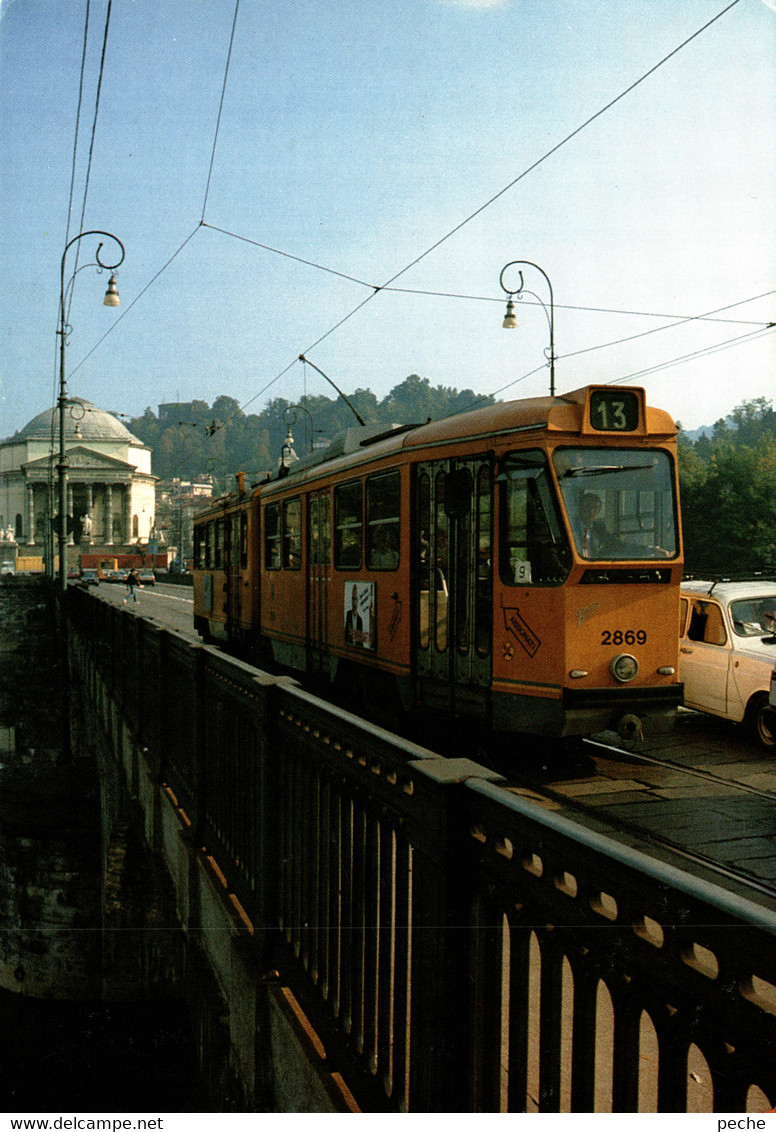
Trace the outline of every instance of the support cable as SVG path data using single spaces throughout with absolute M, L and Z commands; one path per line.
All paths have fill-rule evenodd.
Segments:
M 214 165 L 221 121 L 234 42 L 240 0 L 236 0 L 229 45 L 215 129 L 212 149 L 205 190 L 201 219 L 203 224 L 207 206 Z

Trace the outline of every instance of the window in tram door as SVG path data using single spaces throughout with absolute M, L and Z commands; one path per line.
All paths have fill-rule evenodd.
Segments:
M 490 654 L 492 633 L 492 500 L 491 483 L 492 479 L 490 465 L 481 465 L 477 475 L 477 534 L 477 555 L 475 589 L 475 648 L 478 656 L 484 657 Z
M 269 504 L 264 511 L 264 557 L 265 569 L 272 570 L 280 569 L 281 561 L 280 514 L 280 504 Z
M 224 519 L 217 519 L 215 525 L 215 544 L 214 565 L 215 569 L 222 569 L 224 565 Z
M 283 565 L 285 569 L 296 570 L 301 569 L 301 498 L 296 498 L 283 503 Z
M 246 569 L 248 564 L 248 517 L 247 513 L 243 511 L 240 515 L 239 540 L 239 560 L 241 569 Z
M 310 563 L 314 566 L 325 566 L 329 564 L 330 558 L 330 495 L 326 492 L 312 494 L 309 498 L 310 530 Z
M 472 478 L 468 468 L 458 468 L 447 479 L 446 490 L 451 490 L 451 484 L 455 483 L 455 490 L 458 497 L 454 511 L 457 519 L 455 551 L 455 641 L 458 652 L 462 654 L 468 653 L 471 645 L 470 634 L 470 607 L 471 595 L 470 588 L 472 549 L 472 523 L 471 510 Z
M 430 534 L 431 530 L 430 519 L 430 479 L 426 472 L 419 474 L 417 485 L 417 542 L 414 550 L 416 563 L 416 574 L 418 581 L 418 642 L 421 649 L 425 650 L 429 648 L 430 638 L 431 565 Z
M 349 570 L 360 569 L 362 561 L 362 543 L 363 509 L 362 484 L 359 479 L 339 486 L 334 491 L 334 551 L 336 568 Z
M 449 556 L 449 523 L 444 507 L 446 480 L 446 473 L 441 471 L 436 475 L 435 488 L 435 523 L 433 548 L 435 559 L 435 639 L 436 647 L 439 652 L 446 652 L 448 641 Z

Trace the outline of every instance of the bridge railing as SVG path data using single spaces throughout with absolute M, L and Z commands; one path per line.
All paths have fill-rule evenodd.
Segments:
M 445 759 L 367 724 L 302 690 L 78 592 L 71 603 L 72 650 L 90 688 L 106 687 L 162 788 L 170 789 L 190 822 L 192 850 L 210 855 L 253 926 L 252 944 L 290 986 L 326 1047 L 328 1066 L 339 1072 L 366 1111 L 647 1111 L 764 1111 L 776 1103 L 776 922 L 773 904 L 683 870 L 674 859 L 644 853 L 553 813 L 469 760 Z

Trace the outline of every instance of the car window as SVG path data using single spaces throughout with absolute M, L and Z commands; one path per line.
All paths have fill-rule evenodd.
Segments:
M 698 600 L 692 602 L 692 610 L 687 635 L 689 639 L 720 646 L 727 643 L 727 635 L 720 607 L 712 602 Z
M 776 595 L 769 595 L 754 598 L 731 601 L 729 608 L 735 634 L 742 637 L 763 636 L 771 632 L 770 627 L 769 615 L 776 612 Z
M 680 602 L 679 631 L 680 638 L 684 634 L 689 603 L 686 598 L 682 598 Z

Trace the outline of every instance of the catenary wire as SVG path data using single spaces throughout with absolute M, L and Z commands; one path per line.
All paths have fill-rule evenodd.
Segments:
M 115 330 L 118 325 L 129 313 L 142 297 L 172 263 L 199 230 L 200 225 L 198 224 L 163 265 L 115 320 L 110 327 L 71 371 L 71 376 L 79 369 L 98 348 L 105 339 Z
M 83 232 L 87 204 L 96 133 L 105 63 L 112 6 L 112 0 L 108 0 L 97 86 L 88 157 L 79 228 L 79 232 Z M 75 267 L 77 272 L 81 246 L 77 243 L 75 251 Z M 70 296 L 68 312 L 72 304 L 74 292 L 74 287 Z
M 769 326 L 719 343 L 667 361 L 662 362 L 625 376 L 611 380 L 604 384 L 613 385 L 628 381 L 658 372 L 676 365 L 699 359 L 743 343 L 748 342 L 772 333 L 776 327 L 776 323 L 771 323 Z
M 488 200 L 460 222 L 418 256 L 398 271 L 379 287 L 375 287 L 373 293 L 365 299 L 314 342 L 300 353 L 305 354 L 309 353 L 379 294 L 381 290 L 387 289 L 395 282 L 493 204 L 595 121 L 618 103 L 739 3 L 739 0 L 731 2 L 625 89 L 567 135 Z M 266 386 L 265 390 L 288 371 L 289 366 L 285 368 Z M 251 404 L 255 397 L 241 407 Z
M 84 81 L 89 29 L 91 0 L 86 0 L 84 23 L 83 44 L 81 58 L 73 147 L 66 227 L 64 244 L 66 248 L 69 241 L 74 198 L 81 113 L 83 102 Z M 56 417 L 52 411 L 48 476 L 49 491 L 53 490 L 53 459 L 56 441 Z M 58 348 L 55 336 L 54 343 L 54 351 L 52 405 L 56 405 L 58 380 Z M 58 306 L 57 315 L 57 323 L 61 316 L 61 311 Z M 69 301 L 72 303 L 72 293 Z
M 340 328 L 383 290 L 394 289 L 391 285 L 434 251 L 489 207 L 590 125 L 618 103 L 641 84 L 738 4 L 741 0 L 733 0 L 720 11 L 626 88 L 578 126 L 484 203 L 392 276 L 382 285 L 374 285 L 348 277 L 361 285 L 371 287 L 373 292 L 364 299 L 306 348 L 301 353 L 309 353 Z M 243 404 L 242 409 L 251 404 L 287 372 L 301 355 L 297 354 L 292 361 L 267 383 L 259 393 Z M 162 273 L 178 253 L 176 252 L 138 295 L 136 302 Z M 117 324 L 120 318 L 110 330 L 103 335 L 88 354 L 78 363 L 79 368 L 108 335 Z M 237 0 L 229 51 L 230 57 L 239 4 Z M 208 192 L 216 148 L 216 139 L 214 141 L 210 170 L 208 176 Z M 228 59 L 221 99 L 221 107 L 224 99 L 229 63 Z M 134 306 L 134 302 L 127 309 L 126 314 Z M 300 257 L 288 256 L 303 262 Z M 199 226 L 208 226 L 202 220 Z M 193 231 L 184 244 L 194 235 Z M 219 125 L 221 113 L 219 108 Z M 342 275 L 343 273 L 331 272 Z M 247 240 L 252 243 L 258 242 Z M 218 131 L 217 123 L 216 136 Z
M 240 0 L 236 0 L 229 45 L 222 87 L 210 161 L 206 182 L 201 219 L 203 223 L 207 207 L 217 147 L 229 73 L 239 10 Z

